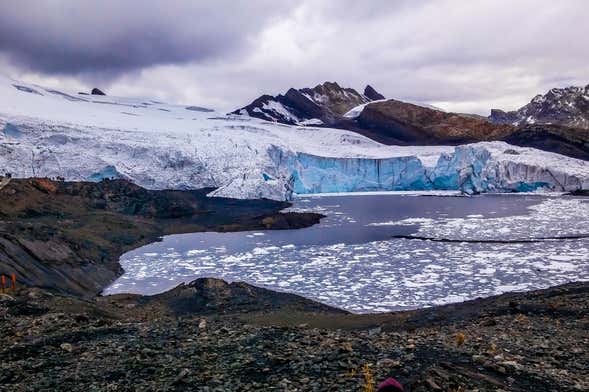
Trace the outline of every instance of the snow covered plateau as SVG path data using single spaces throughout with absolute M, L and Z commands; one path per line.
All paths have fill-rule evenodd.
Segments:
M 553 191 L 569 191 L 589 188 L 589 162 L 528 148 L 515 147 L 503 142 L 487 142 L 456 146 L 386 146 L 350 131 L 306 126 L 290 126 L 237 115 L 228 115 L 193 106 L 169 105 L 153 99 L 125 98 L 68 93 L 0 77 L 0 173 L 7 172 L 16 177 L 44 176 L 63 177 L 67 180 L 99 180 L 112 177 L 125 178 L 145 187 L 155 189 L 167 188 L 182 189 L 216 187 L 211 196 L 289 200 L 293 194 L 401 190 L 458 190 L 466 193 L 528 191 L 543 189 Z

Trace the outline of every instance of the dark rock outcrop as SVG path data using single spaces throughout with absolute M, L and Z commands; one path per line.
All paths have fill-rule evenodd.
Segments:
M 184 108 L 187 110 L 199 112 L 214 112 L 214 110 L 207 108 L 200 107 L 196 106 L 188 106 Z
M 194 314 L 208 314 L 243 313 L 259 311 L 284 310 L 310 312 L 330 312 L 343 314 L 347 312 L 292 294 L 278 292 L 250 285 L 243 282 L 236 282 L 228 283 L 224 280 L 211 278 L 201 278 L 186 284 L 182 284 L 167 292 L 145 298 L 145 304 L 152 304 L 163 305 L 177 315 Z
M 101 96 L 107 95 L 104 92 L 97 88 L 93 88 L 91 92 L 91 95 L 103 95 Z
M 378 93 L 372 86 L 368 85 L 365 88 L 363 95 L 373 101 L 380 100 L 384 100 L 385 98 L 382 94 Z

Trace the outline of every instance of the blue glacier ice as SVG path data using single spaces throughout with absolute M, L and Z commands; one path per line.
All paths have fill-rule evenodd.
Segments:
M 118 172 L 114 166 L 110 165 L 104 167 L 101 171 L 93 173 L 89 178 L 89 181 L 98 182 L 99 182 L 105 179 L 116 179 L 125 177 L 123 176 Z
M 381 159 L 349 158 L 337 158 L 321 157 L 298 152 L 295 166 L 293 170 L 294 182 L 294 193 L 320 193 L 362 191 L 395 190 L 423 190 L 432 189 L 432 185 L 427 176 L 427 172 L 419 159 L 415 157 L 404 157 Z
M 5 128 L 4 126 L 3 132 L 6 137 L 18 138 L 22 137 L 22 132 L 14 125 L 10 123 L 6 123 Z
M 488 163 L 491 158 L 491 154 L 487 149 L 468 146 L 458 146 L 453 154 L 441 154 L 435 167 L 430 174 L 430 178 L 434 189 L 447 190 L 461 190 L 467 193 L 476 193 L 485 191 L 489 189 L 488 185 L 489 179 L 484 177 L 484 173 Z
M 289 177 L 289 188 L 297 194 L 372 191 L 458 190 L 468 194 L 487 192 L 524 192 L 542 189 L 556 191 L 564 191 L 583 187 L 582 179 L 536 165 L 529 165 L 515 161 L 493 159 L 491 152 L 483 146 L 467 145 L 456 147 L 453 153 L 441 153 L 434 167 L 426 167 L 418 156 L 411 156 L 376 159 L 323 157 L 305 153 L 290 153 L 274 147 L 268 151 L 277 171 L 286 168 Z M 287 200 L 291 195 L 285 195 Z

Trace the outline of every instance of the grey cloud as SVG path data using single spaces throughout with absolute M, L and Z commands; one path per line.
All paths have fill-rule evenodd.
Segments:
M 66 74 L 95 73 L 117 75 L 124 72 L 161 64 L 174 64 L 212 60 L 239 53 L 247 48 L 253 36 L 275 17 L 292 7 L 292 1 L 276 1 L 264 0 L 255 2 L 218 0 L 209 2 L 172 0 L 161 1 L 151 0 L 100 1 L 82 0 L 63 1 L 57 0 L 21 0 L 10 4 L 4 3 L 0 16 L 0 51 L 16 64 L 30 70 L 48 74 Z
M 0 16 L 0 61 L 7 57 L 21 65 L 13 75 L 31 78 L 39 82 L 82 84 L 96 83 L 119 95 L 157 95 L 171 100 L 232 110 L 265 93 L 277 94 L 291 87 L 306 87 L 328 80 L 359 89 L 368 83 L 388 97 L 433 103 L 446 109 L 487 114 L 492 107 L 513 109 L 523 105 L 535 95 L 551 88 L 573 84 L 584 85 L 589 82 L 589 47 L 583 39 L 589 35 L 589 25 L 585 21 L 589 6 L 586 0 L 553 1 L 549 0 L 489 0 L 483 1 L 441 0 L 421 1 L 399 0 L 343 0 L 155 1 L 96 1 L 84 0 L 22 1 L 3 7 Z

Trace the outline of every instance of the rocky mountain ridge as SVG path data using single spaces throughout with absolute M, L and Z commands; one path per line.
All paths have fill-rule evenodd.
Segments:
M 527 105 L 516 111 L 509 112 L 493 109 L 489 117 L 460 113 L 446 112 L 430 105 L 405 102 L 393 99 L 387 99 L 368 84 L 362 95 L 352 89 L 343 89 L 336 83 L 327 82 L 312 89 L 289 90 L 286 95 L 272 96 L 266 95 L 259 98 L 251 104 L 232 113 L 247 115 L 270 121 L 294 125 L 327 126 L 356 132 L 381 143 L 389 145 L 453 145 L 486 141 L 505 141 L 523 147 L 530 147 L 566 155 L 580 159 L 589 160 L 589 107 L 589 86 L 579 87 L 556 88 L 543 95 L 538 95 Z M 328 99 L 322 96 L 335 98 Z
M 375 102 L 365 106 L 355 120 L 359 127 L 376 131 L 393 139 L 397 139 L 400 143 L 424 145 L 431 144 L 457 144 L 481 141 L 498 140 L 513 131 L 513 126 L 503 124 L 497 125 L 476 117 L 442 111 L 418 105 L 390 99 L 385 101 Z
M 529 124 L 543 124 L 560 125 L 573 128 L 589 129 L 589 85 L 582 87 L 573 86 L 562 88 L 554 88 L 550 90 L 545 94 L 540 94 L 534 97 L 529 103 L 517 110 L 507 112 L 497 109 L 492 109 L 489 118 L 490 121 L 497 124 L 510 124 L 518 126 Z
M 293 125 L 331 125 L 338 121 L 346 112 L 355 107 L 379 99 L 385 99 L 374 88 L 368 85 L 362 94 L 351 88 L 345 88 L 334 82 L 326 82 L 311 88 L 289 89 L 284 95 L 280 94 L 276 96 L 266 95 L 261 96 L 248 105 L 231 113 L 246 115 L 264 120 Z

